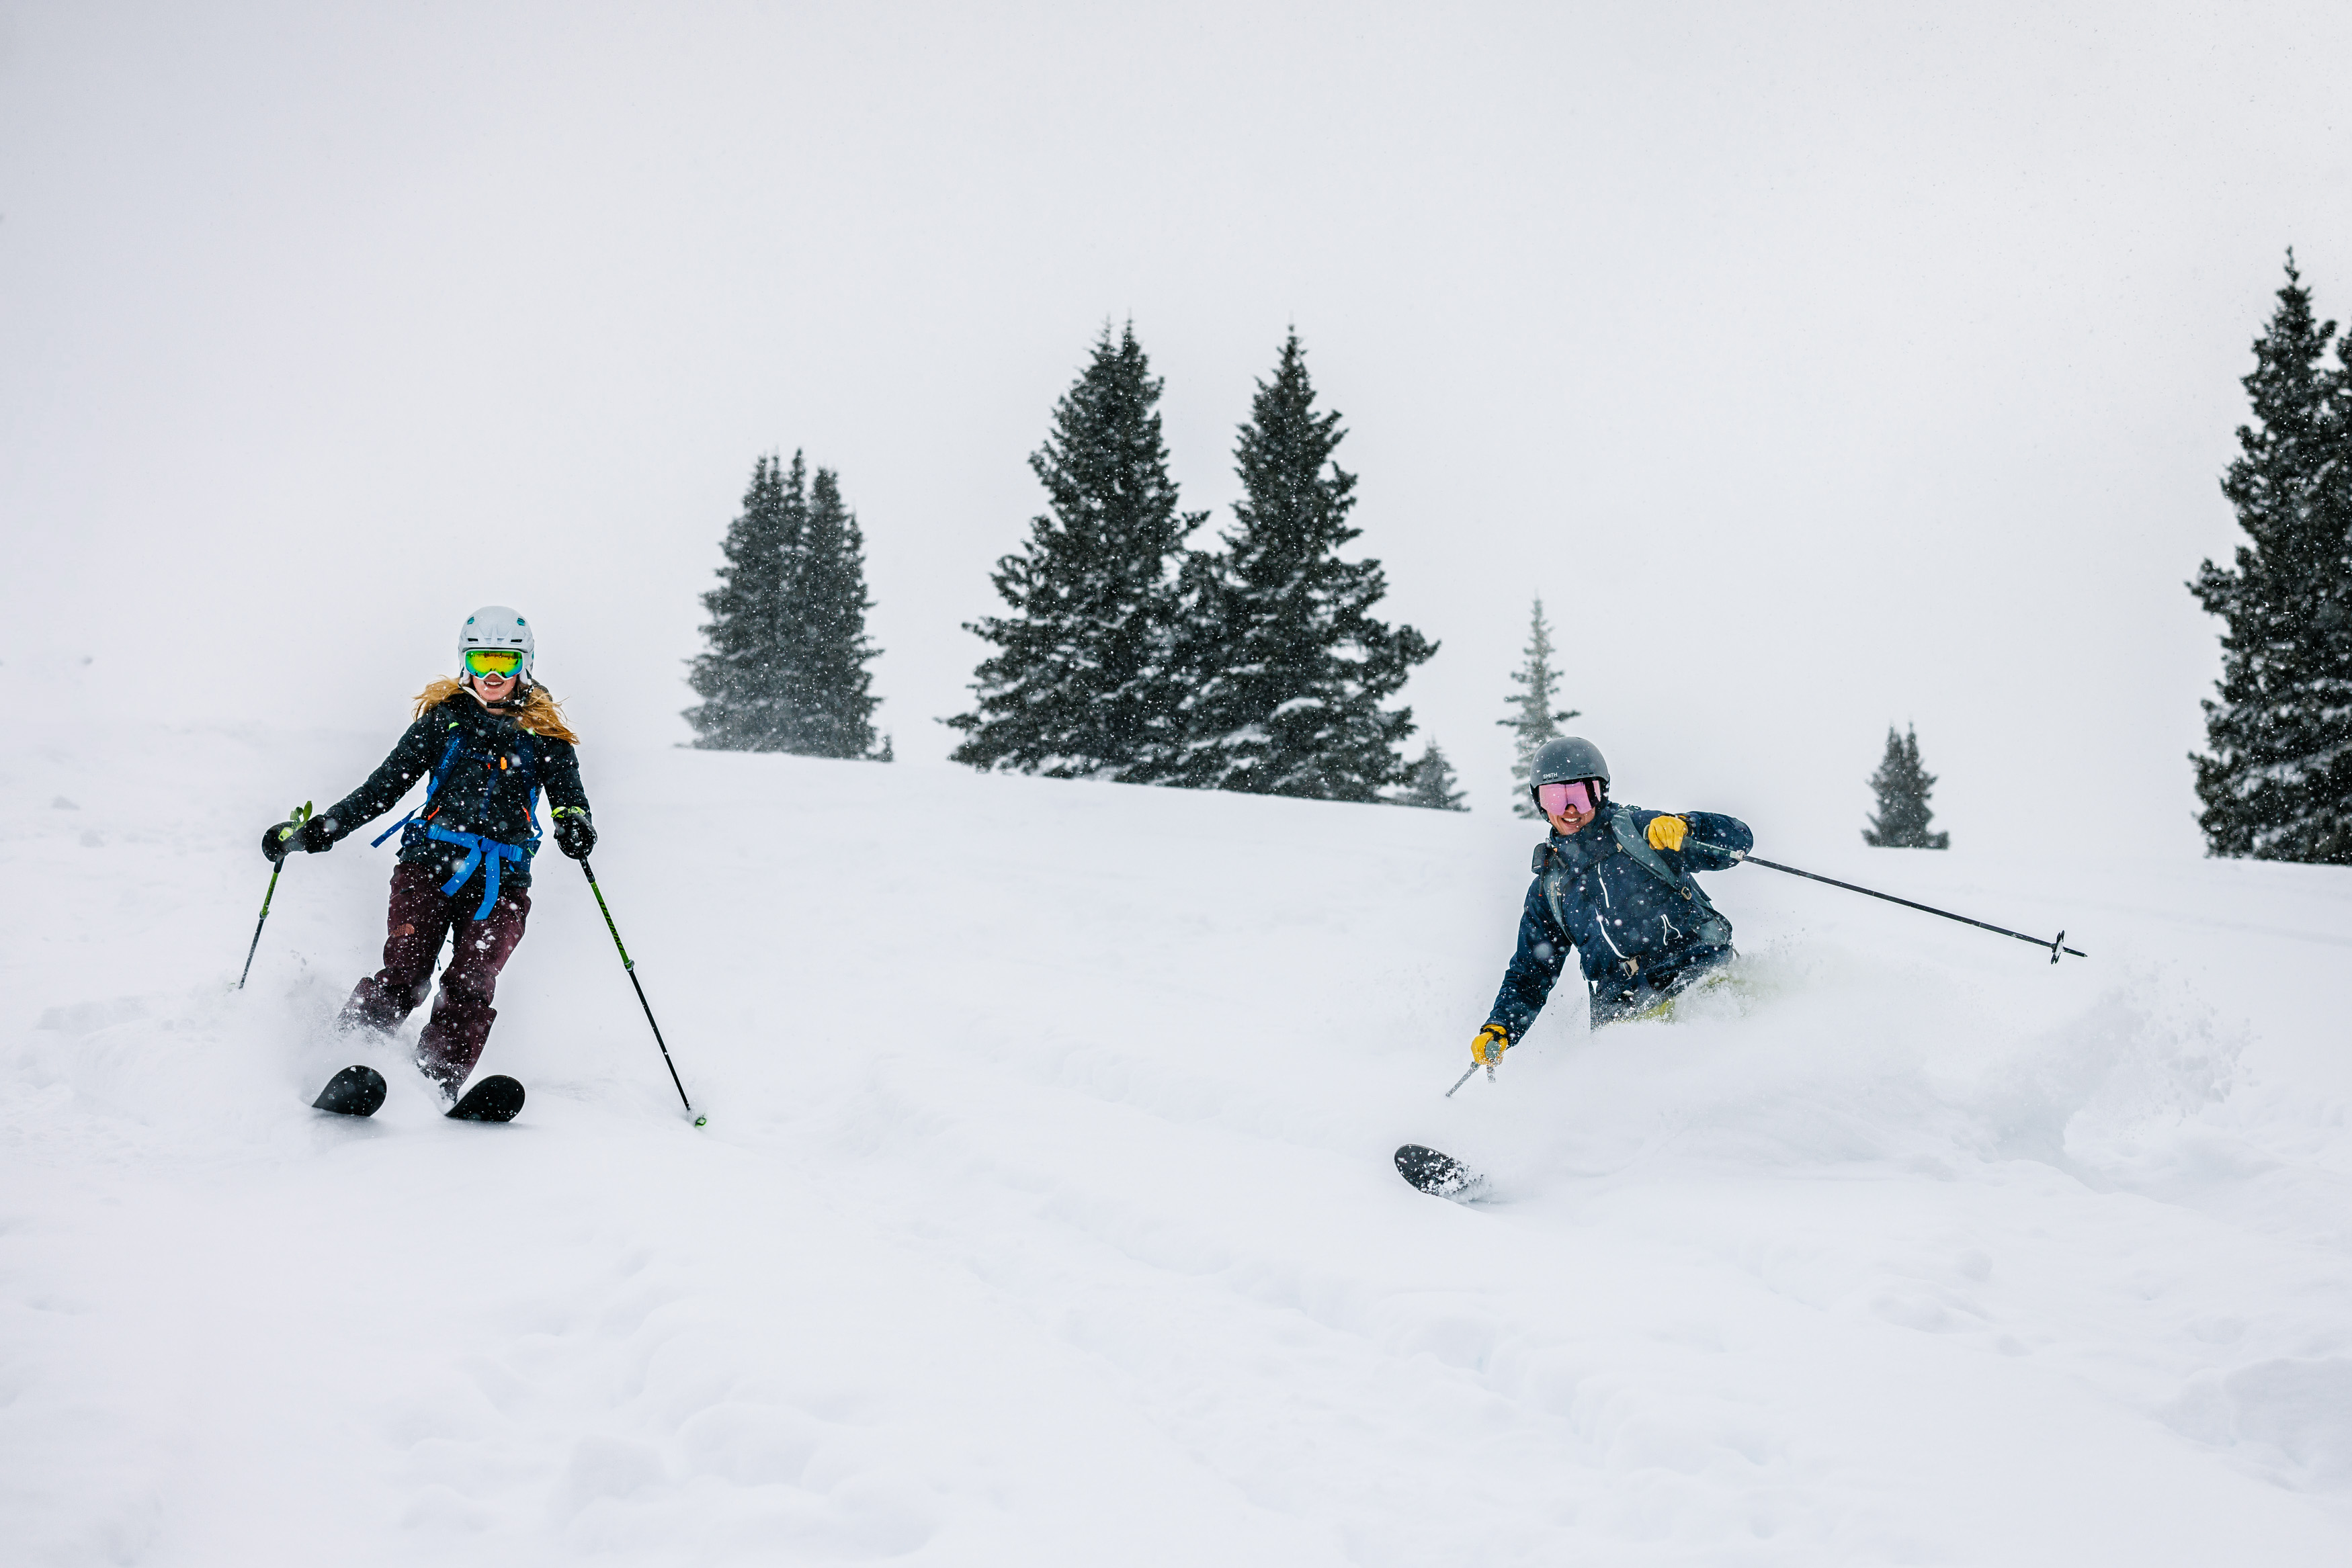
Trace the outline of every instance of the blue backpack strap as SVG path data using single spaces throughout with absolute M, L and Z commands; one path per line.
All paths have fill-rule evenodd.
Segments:
M 445 896 L 453 895 L 487 864 L 484 895 L 472 919 L 478 921 L 488 918 L 499 897 L 501 864 L 505 861 L 523 862 L 525 852 L 519 847 L 477 834 L 445 829 L 436 824 L 425 827 L 429 840 L 464 846 L 468 852 L 453 877 L 439 889 Z
M 429 774 L 427 792 L 423 807 L 429 807 L 441 787 L 450 763 L 462 743 L 462 734 L 453 733 L 440 758 Z M 379 847 L 394 833 L 409 826 L 415 818 L 416 811 L 413 810 L 372 841 L 371 848 Z M 454 721 L 450 726 L 451 731 L 456 732 L 458 726 Z
M 1677 873 L 1650 846 L 1643 831 L 1633 824 L 1631 811 L 1621 810 L 1612 815 L 1611 827 L 1617 844 L 1627 856 L 1705 913 L 1697 935 L 1709 943 L 1723 943 L 1730 940 L 1730 927 L 1694 877 L 1685 873 Z

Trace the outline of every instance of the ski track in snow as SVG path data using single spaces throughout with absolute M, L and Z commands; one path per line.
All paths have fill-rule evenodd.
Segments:
M 530 1085 L 522 1120 L 495 1128 L 439 1119 L 399 1051 L 334 1043 L 325 1025 L 378 946 L 390 854 L 357 839 L 287 868 L 247 991 L 231 992 L 268 871 L 250 844 L 297 789 L 325 803 L 373 765 L 388 735 L 189 726 L 150 731 L 26 710 L 0 776 L 6 999 L 0 1029 L 0 1532 L 8 1562 L 1250 1563 L 2339 1563 L 2352 1557 L 2352 1088 L 2331 945 L 2352 940 L 2352 875 L 2318 868 L 1903 854 L 1759 843 L 1803 865 L 2011 924 L 2065 925 L 2093 958 L 2052 968 L 2026 947 L 1749 867 L 1711 880 L 1746 951 L 1736 981 L 1659 1023 L 1589 1035 L 1570 991 L 1501 1069 L 1446 1100 L 1516 928 L 1529 827 L 1516 821 L 585 743 L 603 883 L 708 1129 L 688 1126 L 578 871 L 548 852 L 485 1065 Z M 1459 1207 L 1411 1192 L 1389 1162 L 1407 1140 L 1463 1155 L 1496 1178 L 1496 1201 Z M 373 1122 L 321 1118 L 306 1101 L 353 1059 L 393 1084 Z

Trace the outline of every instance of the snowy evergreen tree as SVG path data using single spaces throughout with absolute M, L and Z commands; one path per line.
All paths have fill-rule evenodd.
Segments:
M 835 473 L 821 466 L 815 472 L 783 601 L 779 638 L 785 651 L 782 684 L 789 739 L 782 749 L 813 757 L 889 758 L 876 750 L 872 715 L 879 701 L 870 695 L 870 664 L 879 653 L 866 638 L 866 613 L 873 605 L 866 591 L 862 531 L 842 499 Z
M 1458 788 L 1455 774 L 1437 744 L 1431 740 L 1420 759 L 1409 769 L 1404 788 L 1391 798 L 1399 805 L 1454 811 L 1467 811 L 1463 793 Z
M 1877 810 L 1862 836 L 1872 846 L 1941 850 L 1948 849 L 1949 833 L 1927 831 L 1933 813 L 1928 802 L 1937 778 L 1924 771 L 1915 729 L 1899 735 L 1890 727 L 1885 758 L 1870 781 L 1877 798 Z
M 1033 519 L 1031 538 L 1020 552 L 1001 558 L 992 580 L 1014 614 L 984 619 L 965 628 L 998 648 L 975 672 L 976 710 L 944 721 L 965 734 L 951 759 L 983 769 L 1016 770 L 1059 778 L 1143 778 L 1178 747 L 1181 723 L 1171 654 L 1176 597 L 1172 564 L 1184 538 L 1207 515 L 1181 513 L 1156 408 L 1160 392 L 1129 324 L 1115 341 L 1107 328 L 1086 370 L 1055 407 L 1053 430 L 1030 464 L 1049 496 L 1049 512 Z
M 1348 523 L 1357 479 L 1331 459 L 1344 435 L 1338 413 L 1318 413 L 1297 333 L 1286 338 L 1272 379 L 1260 383 L 1236 446 L 1236 468 L 1244 491 L 1223 551 L 1187 562 L 1183 637 L 1177 662 L 1184 675 L 1183 749 L 1155 772 L 1166 781 L 1203 788 L 1339 800 L 1377 801 L 1409 772 L 1398 748 L 1414 728 L 1410 709 L 1383 706 L 1437 648 L 1412 626 L 1391 626 L 1370 614 L 1386 590 L 1378 560 L 1342 561 L 1337 552 L 1362 532 Z
M 2352 355 L 2339 343 L 2336 370 L 2322 363 L 2336 324 L 2316 322 L 2290 252 L 2275 313 L 2253 348 L 2256 366 L 2243 380 L 2256 422 L 2236 431 L 2241 448 L 2221 486 L 2249 541 L 2236 549 L 2234 570 L 2205 561 L 2189 587 L 2205 610 L 2223 619 L 2223 671 L 2216 700 L 2204 701 L 2210 755 L 2193 756 L 2209 851 L 2218 855 L 2352 864 Z
M 776 455 L 759 458 L 740 514 L 729 528 L 719 587 L 703 597 L 713 622 L 702 628 L 709 650 L 693 661 L 688 682 L 705 702 L 686 713 L 701 747 L 852 758 L 874 755 L 869 663 L 879 654 L 866 641 L 862 534 L 840 498 L 836 476 L 819 468 L 812 488 L 801 453 L 787 468 Z
M 798 453 L 787 470 L 774 455 L 759 457 L 740 513 L 730 525 L 721 549 L 725 563 L 718 571 L 720 586 L 701 597 L 711 622 L 700 628 L 708 649 L 690 663 L 689 685 L 704 701 L 684 714 L 698 732 L 697 747 L 732 750 L 788 750 L 794 711 L 785 690 L 788 665 L 782 627 L 792 570 L 807 517 L 804 465 Z
M 1525 652 L 1526 664 L 1510 678 L 1521 690 L 1508 699 L 1511 716 L 1496 722 L 1514 732 L 1515 759 L 1512 772 L 1518 786 L 1514 796 L 1514 811 L 1522 818 L 1538 819 L 1542 815 L 1528 793 L 1532 758 L 1545 742 L 1560 737 L 1559 724 L 1579 716 L 1579 710 L 1554 710 L 1559 674 L 1551 665 L 1552 645 L 1539 595 L 1532 604 L 1530 641 Z

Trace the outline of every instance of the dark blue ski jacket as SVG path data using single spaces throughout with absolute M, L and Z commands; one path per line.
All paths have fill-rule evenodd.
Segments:
M 324 812 L 338 841 L 393 809 L 418 780 L 433 773 L 439 780 L 429 805 L 421 803 L 401 835 L 398 862 L 428 863 L 444 874 L 473 876 L 486 856 L 483 841 L 509 847 L 498 872 L 507 888 L 528 888 L 530 859 L 541 841 L 535 809 L 542 789 L 551 807 L 588 808 L 573 746 L 569 741 L 524 729 L 513 717 L 491 712 L 462 691 L 443 701 L 412 723 L 382 765 L 352 794 Z
M 1691 876 L 1693 871 L 1727 869 L 1753 845 L 1752 832 L 1738 819 L 1715 813 L 1680 812 L 1689 830 L 1681 851 L 1656 851 L 1646 842 L 1647 825 L 1663 813 L 1611 802 L 1574 836 L 1552 832 L 1535 852 L 1534 877 L 1524 905 L 1517 944 L 1487 1021 L 1501 1025 L 1515 1044 L 1540 1012 L 1574 947 L 1587 980 L 1599 987 L 1637 982 L 1698 960 L 1728 956 L 1732 928 Z

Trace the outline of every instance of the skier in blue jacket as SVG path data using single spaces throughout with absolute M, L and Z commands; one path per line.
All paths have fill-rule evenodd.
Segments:
M 1472 1043 L 1474 1061 L 1491 1064 L 1532 1025 L 1565 967 L 1571 947 L 1580 955 L 1594 1026 L 1647 1014 L 1733 956 L 1731 923 L 1713 906 L 1690 873 L 1730 868 L 1753 846 L 1752 832 L 1735 817 L 1703 812 L 1661 813 L 1610 801 L 1608 767 L 1599 749 L 1587 740 L 1570 737 L 1549 741 L 1538 750 L 1530 770 L 1530 791 L 1553 829 L 1536 854 L 1517 945 L 1488 1019 Z

